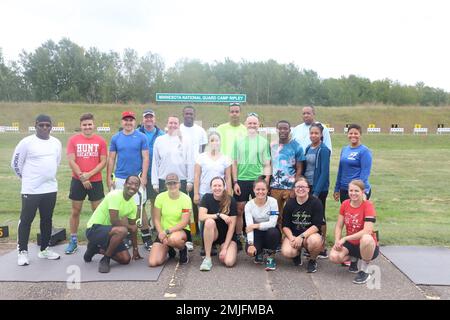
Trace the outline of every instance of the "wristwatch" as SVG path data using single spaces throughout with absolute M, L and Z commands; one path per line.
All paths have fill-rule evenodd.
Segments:
M 218 212 L 219 213 L 216 213 L 217 220 L 218 219 L 220 219 L 220 214 L 222 214 Z
M 303 232 L 300 236 L 302 239 L 305 239 L 305 236 Z
M 165 231 L 166 235 L 169 235 L 171 233 L 169 229 L 166 229 Z

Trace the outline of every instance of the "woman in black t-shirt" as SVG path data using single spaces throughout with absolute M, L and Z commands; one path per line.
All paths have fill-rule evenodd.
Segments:
M 236 262 L 237 254 L 237 241 L 235 231 L 237 211 L 236 202 L 227 192 L 225 188 L 225 181 L 220 177 L 216 177 L 211 180 L 211 187 L 212 193 L 205 194 L 201 201 L 199 208 L 199 220 L 204 223 L 203 236 L 205 252 L 205 257 L 200 267 L 200 271 L 208 271 L 212 268 L 211 253 L 212 245 L 220 244 L 219 260 L 228 267 L 233 267 Z
M 323 207 L 321 201 L 317 198 L 309 194 L 309 185 L 306 178 L 300 176 L 295 183 L 294 189 L 296 197 L 288 200 L 283 211 L 283 226 L 282 230 L 285 235 L 282 246 L 282 253 L 285 257 L 293 259 L 295 265 L 301 265 L 301 250 L 303 247 L 309 252 L 310 256 L 307 268 L 307 273 L 313 273 L 317 271 L 317 264 L 316 259 L 322 248 L 323 242 L 321 234 L 321 227 L 324 222 Z

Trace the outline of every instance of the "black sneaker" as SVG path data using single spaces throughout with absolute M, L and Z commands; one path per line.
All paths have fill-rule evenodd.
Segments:
M 179 250 L 179 263 L 182 264 L 187 264 L 189 262 L 188 251 L 187 247 L 185 246 L 183 249 Z
M 310 254 L 308 250 L 304 248 L 303 256 L 308 257 L 309 259 L 310 255 Z
M 101 273 L 109 273 L 110 271 L 110 258 L 106 256 L 105 256 L 100 260 L 99 265 L 99 269 L 97 270 Z
M 148 239 L 147 238 L 145 242 L 144 240 L 144 246 L 147 251 L 150 251 L 152 247 L 153 243 L 153 240 L 152 242 L 151 238 Z
M 351 262 L 349 267 L 348 270 L 351 273 L 358 273 L 359 269 L 358 271 L 358 260 L 354 261 L 356 262 Z
M 303 264 L 301 257 L 301 254 L 299 254 L 299 255 L 293 258 L 292 259 L 295 266 L 302 266 Z
M 169 248 L 168 252 L 169 258 L 175 258 L 176 256 L 176 252 L 174 248 L 170 247 Z
M 239 239 L 237 242 L 237 247 L 238 251 L 242 251 L 243 250 L 243 246 L 241 241 Z
M 370 278 L 372 276 L 368 273 L 363 272 L 365 271 L 359 271 L 356 277 L 353 281 L 353 283 L 358 284 L 365 284 Z
M 307 269 L 307 273 L 315 273 L 317 270 L 317 261 L 315 260 L 310 259 L 308 262 Z
M 95 254 L 99 253 L 99 249 L 97 246 L 92 244 L 88 242 L 86 251 L 83 257 L 85 262 L 91 262 L 93 257 Z
M 325 249 L 319 253 L 318 258 L 321 259 L 327 259 L 328 257 L 327 249 Z
M 264 262 L 264 256 L 263 254 L 259 254 L 255 256 L 254 261 L 255 264 L 263 264 Z

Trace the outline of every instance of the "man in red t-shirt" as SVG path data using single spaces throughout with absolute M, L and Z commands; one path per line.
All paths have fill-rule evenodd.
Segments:
M 339 214 L 335 229 L 335 244 L 330 254 L 330 261 L 338 264 L 350 259 L 351 263 L 348 271 L 358 274 L 353 282 L 356 284 L 362 284 L 367 282 L 370 278 L 369 263 L 379 255 L 379 248 L 377 238 L 373 228 L 376 221 L 376 213 L 373 204 L 369 201 L 365 199 L 364 188 L 364 182 L 360 180 L 353 180 L 349 185 L 349 195 L 350 199 L 345 200 L 341 205 Z M 342 237 L 342 232 L 344 225 L 346 229 L 346 236 Z M 358 268 L 358 259 L 362 259 L 360 268 Z
M 70 220 L 70 226 L 71 238 L 68 246 L 65 251 L 66 254 L 71 254 L 77 251 L 77 235 L 80 213 L 82 208 L 83 202 L 87 195 L 91 205 L 92 211 L 94 211 L 104 197 L 103 183 L 101 172 L 106 165 L 107 157 L 107 148 L 106 141 L 101 137 L 94 133 L 94 116 L 89 113 L 80 116 L 80 124 L 81 134 L 74 135 L 69 140 L 67 144 L 67 156 L 72 172 L 72 177 L 69 197 L 72 201 L 72 208 Z

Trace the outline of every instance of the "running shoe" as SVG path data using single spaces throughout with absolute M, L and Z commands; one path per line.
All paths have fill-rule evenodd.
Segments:
M 367 281 L 371 278 L 371 274 L 367 273 L 363 271 L 359 271 L 356 277 L 353 281 L 353 283 L 358 284 L 363 284 L 367 283 Z
M 18 252 L 18 265 L 21 266 L 25 266 L 29 265 L 29 263 L 28 252 L 25 250 L 23 250 Z
M 60 259 L 60 255 L 57 253 L 51 250 L 47 247 L 45 250 L 41 251 L 38 253 L 38 257 L 42 259 L 55 260 Z
M 200 267 L 200 271 L 210 271 L 212 267 L 212 262 L 210 258 L 207 258 L 205 257 Z
M 69 244 L 68 245 L 65 250 L 65 254 L 69 254 L 68 255 L 72 254 L 76 252 L 78 248 L 77 243 L 76 241 L 70 240 Z
M 315 273 L 317 270 L 317 261 L 312 259 L 311 258 L 308 262 L 307 269 L 307 273 Z
M 267 259 L 265 265 L 265 270 L 268 271 L 272 271 L 276 270 L 276 262 L 274 258 L 270 257 L 268 258 Z

